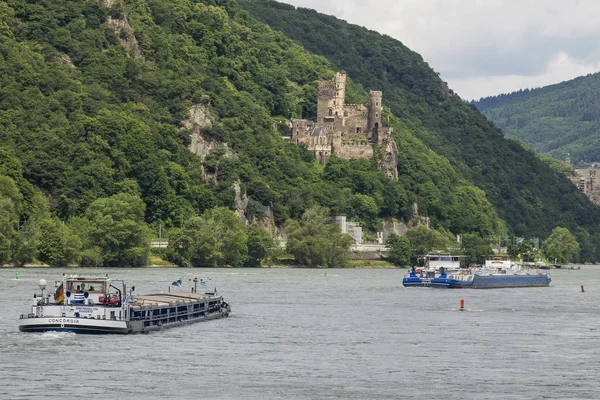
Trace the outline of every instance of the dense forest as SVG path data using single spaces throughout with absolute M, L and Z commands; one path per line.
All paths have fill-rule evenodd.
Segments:
M 268 2 L 166 0 L 40 1 L 10 0 L 0 3 L 0 257 L 0 263 L 24 264 L 36 259 L 53 265 L 145 265 L 149 251 L 148 242 L 159 230 L 172 239 L 164 256 L 183 266 L 258 265 L 273 245 L 263 230 L 250 223 L 264 217 L 265 208 L 272 210 L 274 223 L 290 237 L 291 247 L 307 250 L 307 236 L 322 248 L 348 248 L 346 239 L 322 227 L 329 215 L 345 215 L 362 224 L 367 232 L 377 231 L 383 219 L 409 220 L 415 203 L 440 235 L 473 234 L 483 237 L 508 234 L 547 237 L 557 224 L 589 239 L 600 235 L 600 213 L 565 177 L 514 141 L 507 140 L 476 109 L 463 104 L 419 56 L 392 39 L 317 13 Z M 306 148 L 281 139 L 284 118 L 315 116 L 318 81 L 329 79 L 340 69 L 349 74 L 348 100 L 355 103 L 367 100 L 367 89 L 384 90 L 385 122 L 392 127 L 400 151 L 398 163 L 399 182 L 391 182 L 377 167 L 378 159 L 346 160 L 333 158 L 325 167 L 316 162 Z M 213 121 L 201 134 L 221 144 L 202 159 L 188 150 L 191 132 L 182 125 L 193 105 L 206 105 Z M 296 259 L 324 265 L 343 264 L 343 255 L 324 259 L 308 254 L 296 254 Z M 240 211 L 236 199 L 240 190 L 247 195 L 247 207 Z M 586 259 L 598 259 L 591 245 L 582 245 Z M 294 29 L 282 33 L 270 17 Z
M 509 137 L 517 138 L 540 152 L 562 160 L 569 154 L 574 164 L 581 167 L 600 160 L 600 99 L 597 94 L 600 90 L 600 74 L 596 73 L 565 82 L 541 88 L 520 90 L 512 93 L 483 98 L 472 103 Z

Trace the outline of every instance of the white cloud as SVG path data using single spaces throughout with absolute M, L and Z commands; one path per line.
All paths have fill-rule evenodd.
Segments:
M 591 73 L 597 72 L 600 68 L 599 62 L 589 63 L 582 62 L 572 59 L 565 52 L 560 52 L 548 62 L 545 69 L 540 73 L 534 76 L 527 76 L 514 74 L 470 77 L 458 77 L 453 80 L 453 86 L 463 99 L 467 100 L 476 99 L 482 97 L 504 93 L 509 93 L 520 89 L 542 87 L 558 83 Z
M 464 98 L 473 98 L 516 90 L 520 88 L 541 86 L 571 79 L 580 75 L 598 71 L 600 63 L 600 2 L 593 0 L 359 0 L 285 0 L 293 5 L 311 8 L 392 36 L 423 56 L 426 61 Z

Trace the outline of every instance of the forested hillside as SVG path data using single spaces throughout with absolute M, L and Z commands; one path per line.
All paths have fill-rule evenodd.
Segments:
M 147 261 L 148 241 L 160 229 L 173 239 L 169 257 L 182 265 L 256 265 L 262 256 L 254 250 L 265 241 L 261 230 L 235 222 L 233 211 L 242 212 L 247 222 L 263 217 L 264 206 L 272 209 L 275 223 L 280 227 L 288 220 L 309 224 L 313 206 L 326 206 L 331 214 L 348 216 L 374 232 L 384 218 L 408 219 L 414 202 L 435 228 L 447 236 L 470 233 L 485 236 L 504 233 L 506 228 L 518 234 L 546 236 L 557 224 L 597 236 L 599 221 L 597 210 L 562 177 L 516 143 L 507 141 L 476 111 L 454 96 L 418 56 L 392 39 L 307 11 L 297 17 L 318 34 L 317 26 L 337 31 L 331 50 L 338 58 L 305 44 L 311 52 L 249 14 L 234 1 L 150 0 L 43 0 L 32 3 L 25 0 L 7 0 L 0 5 L 0 262 L 26 263 L 36 258 L 55 266 L 75 262 L 91 265 L 142 265 Z M 294 117 L 314 118 L 318 81 L 329 79 L 341 68 L 350 75 L 348 99 L 356 103 L 367 99 L 366 89 L 384 90 L 385 122 L 393 127 L 400 152 L 398 163 L 399 182 L 391 182 L 377 168 L 377 160 L 332 160 L 323 168 L 303 146 L 296 146 L 281 138 L 282 119 Z M 211 112 L 212 125 L 203 129 L 202 136 L 222 144 L 202 159 L 189 151 L 190 133 L 182 124 L 193 105 L 203 105 Z M 247 206 L 240 211 L 235 190 L 248 194 Z M 296 11 L 283 8 L 292 17 Z M 309 225 L 297 225 L 297 232 Z
M 532 152 L 513 141 L 505 139 L 500 131 L 472 106 L 465 105 L 447 86 L 419 55 L 392 38 L 314 11 L 268 0 L 239 0 L 240 5 L 273 28 L 284 33 L 314 53 L 324 56 L 340 69 L 347 71 L 354 80 L 367 88 L 378 88 L 384 91 L 384 101 L 414 135 L 437 153 L 444 156 L 469 181 L 485 191 L 488 198 L 513 231 L 519 235 L 547 236 L 555 225 L 567 226 L 574 230 L 580 227 L 597 232 L 599 220 L 598 210 L 559 173 L 553 171 Z
M 600 74 L 596 73 L 558 84 L 531 90 L 527 89 L 507 94 L 483 98 L 472 103 L 508 136 L 517 138 L 541 152 L 562 160 L 569 154 L 576 165 L 581 166 L 594 162 L 600 161 L 600 96 Z

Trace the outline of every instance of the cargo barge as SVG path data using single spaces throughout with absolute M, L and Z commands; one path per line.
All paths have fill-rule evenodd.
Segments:
M 229 316 L 231 308 L 216 291 L 197 293 L 197 283 L 202 281 L 194 280 L 195 285 L 190 292 L 149 294 L 145 295 L 134 295 L 135 286 L 130 287 L 128 295 L 126 283 L 121 280 L 113 280 L 107 277 L 90 277 L 70 275 L 56 282 L 54 295 L 44 294 L 46 282 L 43 278 L 38 282 L 42 294 L 34 293 L 31 312 L 20 316 L 19 331 L 27 332 L 63 331 L 67 332 L 101 334 L 106 333 L 115 334 L 143 333 L 186 324 Z

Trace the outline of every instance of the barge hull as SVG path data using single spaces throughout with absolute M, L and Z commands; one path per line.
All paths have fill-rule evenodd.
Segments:
M 534 287 L 548 287 L 552 279 L 545 275 L 528 275 L 506 276 L 483 276 L 477 275 L 471 282 L 466 282 L 454 280 L 450 283 L 449 288 L 463 288 L 482 289 L 505 288 Z
M 82 333 L 105 334 L 123 334 L 130 333 L 131 330 L 125 321 L 95 320 L 84 318 L 49 318 L 42 317 L 34 318 L 22 319 L 18 329 L 22 332 L 43 332 L 52 331 Z

